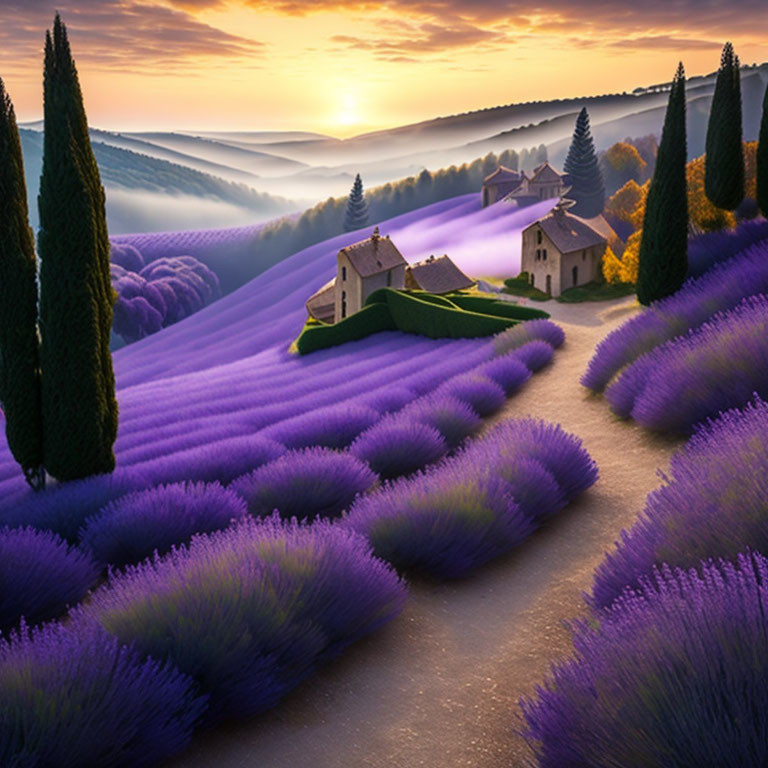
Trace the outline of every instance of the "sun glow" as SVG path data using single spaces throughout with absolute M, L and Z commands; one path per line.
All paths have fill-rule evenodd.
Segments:
M 354 94 L 348 93 L 342 96 L 341 101 L 341 107 L 334 121 L 338 126 L 351 126 L 361 123 L 358 101 Z

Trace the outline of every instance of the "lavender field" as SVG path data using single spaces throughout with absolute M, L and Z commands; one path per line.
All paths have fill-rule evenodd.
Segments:
M 303 430 L 304 416 L 317 412 L 314 420 L 333 419 L 334 410 L 346 413 L 351 405 L 369 409 L 357 432 L 371 426 L 386 411 L 402 405 L 492 357 L 493 351 L 489 340 L 433 340 L 392 332 L 302 358 L 288 354 L 288 347 L 302 327 L 306 314 L 304 301 L 334 274 L 337 249 L 366 235 L 365 231 L 342 236 L 302 251 L 240 289 L 177 324 L 117 352 L 114 356 L 120 409 L 120 429 L 116 445 L 117 481 L 131 467 L 133 478 L 146 472 L 148 481 L 126 480 L 119 490 L 130 490 L 160 481 L 151 463 L 161 460 L 167 466 L 178 460 L 182 477 L 163 476 L 162 480 L 185 479 L 182 468 L 187 461 L 207 462 L 213 455 L 240 454 L 244 450 L 243 439 L 255 433 L 292 442 L 285 433 Z M 481 210 L 478 196 L 470 195 L 439 203 L 381 224 L 409 260 L 447 251 L 470 275 L 513 274 L 519 267 L 519 230 L 541 215 L 549 203 L 518 211 L 504 205 Z M 30 496 L 5 445 L 0 450 L 0 515 Z M 391 405 L 392 386 L 396 381 L 402 402 Z M 324 428 L 327 432 L 337 428 L 331 421 Z

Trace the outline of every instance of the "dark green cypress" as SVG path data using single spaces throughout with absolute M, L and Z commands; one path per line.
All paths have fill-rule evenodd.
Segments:
M 349 195 L 345 214 L 344 227 L 345 231 L 350 232 L 365 227 L 368 223 L 368 206 L 364 196 L 363 185 L 360 174 L 357 174 L 352 188 Z
M 732 44 L 728 41 L 723 48 L 720 68 L 718 72 L 708 125 L 706 141 L 705 192 L 712 204 L 722 209 L 735 210 L 745 197 L 745 173 L 742 131 L 742 111 L 740 69 L 739 58 L 735 56 Z
M 28 483 L 36 490 L 44 485 L 39 342 L 37 323 L 37 270 L 33 234 L 29 224 L 25 180 L 21 146 L 13 105 L 0 79 L 0 230 L 0 401 L 5 416 L 7 441 L 12 454 L 23 470 Z
M 688 208 L 686 174 L 687 150 L 686 125 L 685 75 L 683 66 L 680 62 L 672 85 L 657 160 L 646 203 L 639 256 L 637 294 L 639 301 L 645 305 L 676 292 L 683 284 L 687 271 Z
M 592 218 L 602 213 L 605 201 L 605 188 L 590 130 L 588 110 L 583 107 L 577 119 L 573 137 L 564 166 L 564 172 L 570 176 L 570 190 L 566 195 L 576 203 L 570 210 L 571 213 L 584 218 Z
M 757 152 L 757 203 L 763 215 L 768 219 L 768 86 L 764 95 L 762 118 L 759 136 L 759 140 Z
M 104 192 L 90 142 L 80 86 L 65 27 L 57 13 L 52 36 L 46 33 L 44 88 L 44 147 L 39 199 L 40 226 L 39 241 L 41 295 L 40 304 L 41 360 L 45 467 L 52 476 L 64 481 L 112 471 L 115 465 L 113 446 L 117 430 L 117 407 L 109 342 L 114 298 L 109 271 L 109 243 L 106 224 Z

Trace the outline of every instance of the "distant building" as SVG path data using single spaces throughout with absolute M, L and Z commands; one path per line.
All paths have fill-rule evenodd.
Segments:
M 435 294 L 444 294 L 473 287 L 476 283 L 460 270 L 448 256 L 437 257 L 431 256 L 426 260 L 409 265 L 406 270 L 405 286 L 407 290 L 421 290 Z
M 519 189 L 527 177 L 524 171 L 518 172 L 500 165 L 496 170 L 484 179 L 482 189 L 482 197 L 483 207 L 486 207 L 506 197 L 506 196 Z
M 337 256 L 337 277 L 325 285 L 306 302 L 309 315 L 322 322 L 337 322 L 359 311 L 371 293 L 381 288 L 403 289 L 405 285 L 405 270 L 407 262 L 388 236 L 381 237 L 377 226 L 371 237 L 341 249 Z
M 601 262 L 612 233 L 611 228 L 602 216 L 586 220 L 569 213 L 567 209 L 574 203 L 568 200 L 562 200 L 548 215 L 528 226 L 522 233 L 522 271 L 528 273 L 531 285 L 557 298 L 566 289 L 591 282 L 599 278 L 601 271 Z
M 545 162 L 535 169 L 529 178 L 524 171 L 517 172 L 501 166 L 493 173 L 484 179 L 482 192 L 483 198 L 483 208 L 500 200 L 516 203 L 520 208 L 544 200 L 561 197 L 569 190 L 567 175 L 559 173 L 549 162 Z

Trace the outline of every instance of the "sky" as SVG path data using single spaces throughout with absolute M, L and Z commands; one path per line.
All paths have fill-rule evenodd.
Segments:
M 44 34 L 58 8 L 67 27 L 80 75 L 90 125 L 109 130 L 303 130 L 343 137 L 436 117 L 517 102 L 617 92 L 670 80 L 680 59 L 690 76 L 716 71 L 723 42 L 731 39 L 744 64 L 768 62 L 768 26 L 754 22 L 765 17 L 765 0 L 554 0 L 391 0 L 387 2 L 323 0 L 81 0 L 0 0 L 0 73 L 13 100 L 20 121 L 37 120 L 42 114 L 42 50 Z

